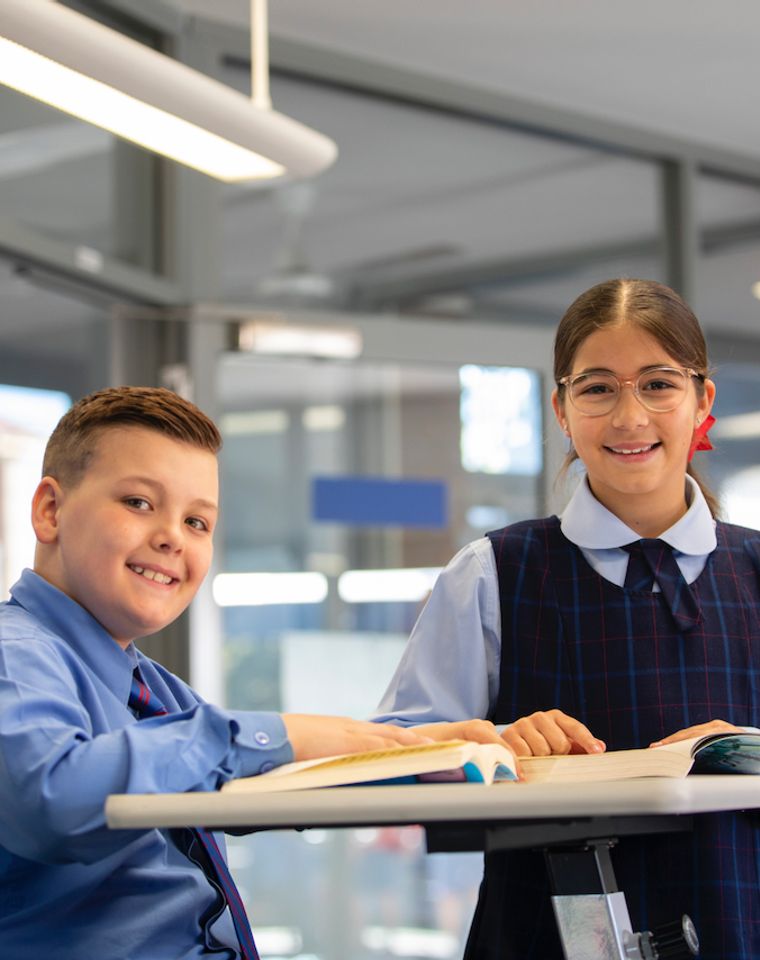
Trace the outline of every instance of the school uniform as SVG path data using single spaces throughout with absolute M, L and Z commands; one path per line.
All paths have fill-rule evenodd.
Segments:
M 18 960 L 55 956 L 56 960 L 191 960 L 213 956 L 226 960 L 240 957 L 237 934 L 219 891 L 181 846 L 177 831 L 107 829 L 103 808 L 108 794 L 214 790 L 231 777 L 257 774 L 292 759 L 294 753 L 278 714 L 223 710 L 204 702 L 188 685 L 130 645 L 124 651 L 83 607 L 28 569 L 11 590 L 11 599 L 0 606 L 0 955 Z M 129 705 L 134 670 L 171 715 L 140 721 Z
M 612 750 L 644 746 L 686 726 L 718 718 L 744 727 L 757 725 L 760 696 L 760 532 L 712 521 L 699 489 L 687 478 L 690 503 L 687 513 L 661 538 L 669 543 L 700 612 L 686 630 L 677 624 L 661 590 L 624 587 L 628 556 L 621 547 L 638 536 L 604 508 L 582 482 L 561 520 L 557 517 L 514 524 L 485 538 L 494 566 L 489 568 L 483 541 L 458 559 L 476 573 L 466 613 L 445 595 L 452 576 L 443 577 L 438 598 L 434 592 L 414 632 L 409 648 L 381 706 L 380 720 L 463 719 L 468 713 L 434 717 L 433 697 L 474 663 L 479 676 L 466 679 L 464 698 L 447 692 L 442 699 L 487 700 L 487 709 L 479 714 L 501 724 L 555 706 L 581 721 Z M 694 832 L 621 839 L 611 856 L 635 929 L 647 929 L 688 912 L 697 926 L 705 960 L 749 960 L 760 955 L 760 839 L 751 815 L 721 814 L 696 818 Z M 466 954 L 467 960 L 562 960 L 541 853 L 529 851 L 490 854 Z M 455 663 L 468 647 L 468 638 L 446 639 L 432 675 L 435 639 L 457 632 L 436 619 L 443 613 L 454 626 L 471 622 L 477 606 L 489 611 L 489 621 L 480 628 L 483 645 L 464 663 Z

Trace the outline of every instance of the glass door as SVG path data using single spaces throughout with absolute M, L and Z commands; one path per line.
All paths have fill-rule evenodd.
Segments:
M 465 543 L 503 524 L 546 511 L 545 370 L 518 356 L 513 333 L 484 328 L 481 348 L 440 350 L 447 333 L 431 324 L 423 348 L 434 360 L 409 355 L 414 323 L 410 322 L 400 359 L 393 359 L 393 331 L 383 345 L 356 362 L 224 354 L 217 367 L 217 413 L 224 438 L 222 457 L 222 510 L 212 591 L 220 623 L 224 694 L 228 707 L 368 716 L 373 711 L 401 655 L 408 633 L 441 567 Z M 231 842 L 231 860 L 245 893 L 262 956 L 335 960 L 460 957 L 480 878 L 482 860 L 476 855 L 426 855 L 422 830 L 411 827 L 254 835 Z

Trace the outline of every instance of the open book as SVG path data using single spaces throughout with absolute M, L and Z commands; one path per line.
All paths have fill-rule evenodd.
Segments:
M 684 777 L 689 773 L 714 774 L 725 773 L 760 774 L 760 733 L 723 733 L 693 738 L 653 748 L 636 749 L 595 754 L 521 758 L 520 762 L 523 778 L 528 782 L 583 782 L 612 780 L 654 776 L 675 778 Z
M 361 753 L 349 754 L 287 764 L 260 775 L 230 781 L 222 786 L 222 791 L 268 792 L 366 783 L 400 784 L 430 782 L 477 782 L 489 784 L 495 781 L 517 779 L 513 755 L 506 745 L 477 743 L 472 741 L 451 740 L 427 744 L 414 745 Z
M 513 755 L 505 745 L 453 740 L 303 761 L 284 765 L 261 775 L 233 780 L 222 786 L 222 791 L 267 792 L 360 784 L 399 784 L 441 782 L 479 782 L 484 784 L 517 780 Z M 519 758 L 522 779 L 528 782 L 587 782 L 649 777 L 683 777 L 690 773 L 721 773 L 760 774 L 760 733 L 730 733 L 703 736 L 659 747 L 608 752 L 600 754 Z

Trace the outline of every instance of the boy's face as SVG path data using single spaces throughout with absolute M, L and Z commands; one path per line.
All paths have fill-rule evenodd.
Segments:
M 95 454 L 78 485 L 64 489 L 52 478 L 44 478 L 36 491 L 33 506 L 33 521 L 39 543 L 35 566 L 37 572 L 88 610 L 122 647 L 132 640 L 155 632 L 175 620 L 191 601 L 208 570 L 212 555 L 212 534 L 218 513 L 218 469 L 215 455 L 147 428 L 127 426 L 103 430 L 97 441 Z

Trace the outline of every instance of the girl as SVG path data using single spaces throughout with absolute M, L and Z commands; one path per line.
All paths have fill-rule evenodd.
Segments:
M 553 409 L 571 444 L 567 464 L 580 457 L 586 472 L 562 516 L 513 524 L 465 547 L 442 573 L 413 631 L 408 648 L 381 705 L 382 719 L 415 723 L 475 716 L 510 724 L 503 737 L 518 755 L 633 748 L 757 723 L 760 678 L 760 533 L 716 521 L 716 503 L 689 463 L 695 449 L 711 449 L 706 436 L 716 389 L 708 374 L 705 340 L 694 314 L 675 292 L 653 281 L 620 279 L 600 283 L 577 298 L 560 322 L 555 341 Z M 634 929 L 650 929 L 685 912 L 693 917 L 707 960 L 760 958 L 759 838 L 743 814 L 716 814 L 696 818 L 693 832 L 623 839 L 611 853 L 619 886 L 625 892 Z M 468 960 L 562 960 L 542 857 L 532 850 L 490 854 L 466 954 Z

